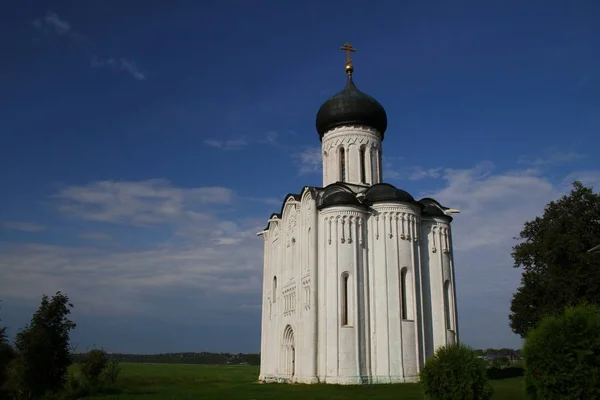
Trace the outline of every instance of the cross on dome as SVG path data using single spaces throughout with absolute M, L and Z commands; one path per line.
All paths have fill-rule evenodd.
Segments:
M 347 42 L 342 46 L 340 48 L 341 50 L 346 51 L 346 64 L 345 68 L 347 72 L 348 73 L 352 73 L 354 68 L 353 67 L 352 61 L 351 52 L 356 52 L 356 49 L 348 42 Z

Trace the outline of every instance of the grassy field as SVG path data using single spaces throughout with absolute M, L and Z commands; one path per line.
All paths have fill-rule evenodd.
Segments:
M 326 400 L 364 399 L 377 400 L 394 399 L 399 400 L 424 399 L 419 384 L 373 385 L 359 386 L 267 384 L 256 383 L 259 369 L 253 366 L 223 366 L 164 364 L 145 364 L 123 363 L 120 381 L 121 393 L 94 397 L 98 399 L 134 399 L 138 400 L 163 399 L 167 400 L 190 399 L 258 400 L 267 399 L 300 399 L 304 400 L 319 399 Z M 495 392 L 494 399 L 524 400 L 522 380 L 518 378 L 493 381 Z

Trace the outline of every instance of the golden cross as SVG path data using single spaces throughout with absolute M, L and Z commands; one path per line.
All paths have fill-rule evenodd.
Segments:
M 348 42 L 347 42 L 339 49 L 346 51 L 346 64 L 347 66 L 351 66 L 352 64 L 351 52 L 356 52 L 356 49 Z

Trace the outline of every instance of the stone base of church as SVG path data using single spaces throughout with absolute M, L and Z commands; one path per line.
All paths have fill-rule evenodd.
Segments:
M 410 377 L 384 375 L 380 376 L 327 376 L 318 380 L 322 383 L 332 384 L 353 385 L 376 384 L 412 383 L 415 383 L 419 381 L 419 376 Z
M 381 375 L 379 376 L 328 376 L 324 377 L 304 376 L 283 377 L 277 376 L 259 376 L 259 381 L 266 383 L 287 383 L 310 384 L 323 383 L 327 384 L 350 385 L 381 384 L 408 383 L 416 383 L 420 381 L 418 376 L 407 377 L 388 375 Z
M 264 376 L 260 375 L 258 381 L 266 383 L 291 383 L 308 384 L 312 384 L 319 383 L 318 378 L 313 376 L 295 376 L 291 377 L 287 376 L 286 377 L 276 376 Z

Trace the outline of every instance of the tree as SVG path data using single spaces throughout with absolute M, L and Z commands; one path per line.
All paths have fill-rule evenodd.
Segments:
M 549 316 L 544 318 L 537 327 L 528 334 L 523 348 L 526 370 L 526 392 L 529 399 L 562 399 L 566 400 L 595 399 L 600 399 L 600 335 L 600 307 L 586 304 L 575 307 L 567 307 L 564 313 L 556 316 Z
M 68 317 L 72 307 L 66 294 L 59 292 L 50 300 L 44 294 L 39 308 L 33 316 L 29 325 L 17 334 L 15 344 L 19 354 L 14 363 L 14 390 L 30 398 L 39 398 L 48 393 L 56 393 L 63 389 L 67 378 L 68 368 L 72 362 L 69 346 L 69 332 L 77 326 Z
M 497 368 L 502 368 L 509 367 L 510 365 L 510 360 L 505 356 L 499 356 L 492 359 L 491 366 Z
M 600 242 L 600 195 L 585 187 L 579 181 L 575 181 L 571 192 L 558 200 L 550 202 L 545 208 L 543 216 L 525 223 L 519 237 L 522 242 L 513 247 L 512 255 L 515 267 L 523 267 L 521 284 L 511 301 L 510 325 L 513 331 L 523 337 L 547 315 L 558 315 L 569 305 L 585 301 L 595 304 L 600 304 L 600 256 L 586 252 Z
M 1 327 L 0 330 L 0 344 L 8 343 L 8 340 L 7 327 Z M 0 318 L 0 322 L 2 321 Z
M 8 366 L 12 360 L 15 356 L 14 350 L 10 344 L 8 339 L 7 330 L 5 326 L 0 329 L 0 399 L 7 398 L 8 394 L 3 388 L 4 384 L 7 379 Z

